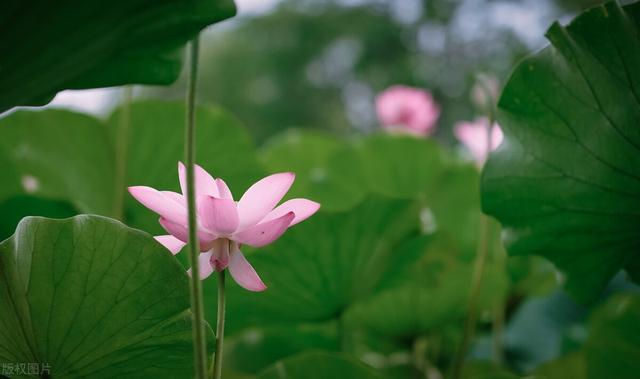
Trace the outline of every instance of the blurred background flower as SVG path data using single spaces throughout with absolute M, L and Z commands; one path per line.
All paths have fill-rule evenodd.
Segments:
M 454 129 L 454 133 L 456 137 L 466 148 L 478 165 L 482 165 L 485 161 L 487 157 L 488 137 L 491 132 L 490 150 L 494 150 L 499 146 L 503 139 L 503 134 L 501 129 L 496 122 L 489 133 L 489 120 L 485 117 L 480 117 L 471 122 L 465 121 L 456 123 Z
M 407 133 L 415 135 L 429 135 L 434 131 L 440 112 L 439 106 L 435 102 L 431 94 L 427 91 L 421 89 L 398 85 L 387 89 L 376 97 L 376 109 L 379 120 L 384 128 L 391 132 L 396 132 Z

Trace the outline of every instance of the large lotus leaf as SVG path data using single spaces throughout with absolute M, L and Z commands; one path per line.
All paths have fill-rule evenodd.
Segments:
M 579 299 L 587 301 L 596 297 L 614 274 L 623 268 L 639 267 L 640 237 L 638 231 L 640 221 L 640 2 L 622 8 L 613 1 L 586 11 L 565 27 L 555 23 L 546 34 L 552 44 L 521 62 L 506 85 L 499 102 L 499 120 L 505 132 L 505 140 L 488 162 L 483 175 L 482 192 L 483 209 L 500 220 L 505 228 L 508 251 L 512 254 L 538 254 L 548 258 L 567 274 L 567 288 Z
M 177 79 L 181 69 L 181 55 L 179 48 L 206 26 L 232 16 L 236 11 L 232 0 L 136 0 L 109 2 L 94 0 L 67 0 L 45 3 L 33 1 L 10 0 L 2 3 L 3 10 L 0 16 L 0 54 L 2 61 L 0 68 L 0 113 L 16 105 L 41 105 L 47 103 L 59 90 L 115 86 L 130 83 L 153 84 L 168 84 Z
M 254 293 L 241 289 L 230 281 L 228 300 L 229 310 L 228 327 L 231 332 L 245 326 L 298 322 L 317 322 L 338 318 L 348 306 L 361 298 L 374 292 L 387 273 L 397 268 L 403 260 L 412 257 L 411 251 L 400 255 L 399 245 L 404 240 L 417 232 L 418 208 L 414 202 L 403 200 L 387 200 L 380 198 L 372 198 L 350 211 L 337 213 L 320 213 L 287 231 L 277 242 L 248 255 L 249 260 L 269 288 L 264 292 Z M 215 309 L 215 279 L 205 282 L 205 295 L 209 301 L 208 309 Z
M 190 377 L 193 370 L 191 316 L 187 275 L 177 261 L 160 245 L 147 234 L 127 227 L 116 221 L 98 216 L 78 216 L 70 219 L 54 220 L 39 218 L 26 218 L 19 225 L 14 236 L 0 244 L 0 363 L 31 362 L 49 366 L 53 378 L 133 378 Z
M 381 379 L 385 377 L 382 374 L 378 373 L 372 368 L 344 354 L 317 351 L 304 353 L 285 359 L 276 363 L 259 374 L 256 379 L 282 379 L 295 378 L 318 379 L 334 378 L 349 379 Z
M 3 185 L 0 191 L 0 200 L 24 194 L 43 198 L 68 201 L 81 212 L 107 215 L 111 214 L 113 203 L 114 169 L 112 148 L 108 141 L 108 132 L 104 125 L 98 120 L 89 116 L 62 110 L 47 110 L 43 111 L 17 111 L 0 120 L 0 181 Z
M 149 186 L 163 190 L 179 191 L 178 170 L 178 161 L 184 161 L 184 126 L 185 109 L 183 104 L 178 102 L 144 101 L 132 103 L 129 109 L 129 124 L 125 134 L 127 143 L 125 172 L 119 174 L 125 176 L 125 186 L 140 185 Z M 196 110 L 197 139 L 196 148 L 196 161 L 213 175 L 224 179 L 238 199 L 251 184 L 261 178 L 263 173 L 255 155 L 253 144 L 248 133 L 239 123 L 237 119 L 218 107 L 212 106 L 199 106 Z M 159 233 L 158 216 L 146 209 L 126 193 L 125 212 L 127 223 L 133 226 L 150 232 Z M 122 119 L 122 109 L 117 109 L 107 122 L 115 145 L 118 140 L 117 135 Z M 119 188 L 120 192 L 126 188 Z
M 626 379 L 637 378 L 640 368 L 640 327 L 638 323 L 640 319 L 640 294 L 619 294 L 608 301 L 596 311 L 590 320 L 590 334 L 585 346 L 587 371 L 589 379 L 607 378 Z

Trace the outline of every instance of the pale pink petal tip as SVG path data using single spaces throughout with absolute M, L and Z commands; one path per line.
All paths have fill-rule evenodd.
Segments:
M 214 270 L 210 263 L 211 253 L 201 253 L 198 259 L 199 271 L 199 280 L 203 280 L 207 278 L 212 274 Z M 189 276 L 193 275 L 191 267 L 187 272 Z
M 219 197 L 217 185 L 214 179 L 205 169 L 195 163 L 194 165 L 195 191 L 196 197 L 203 195 L 207 195 Z M 186 166 L 182 162 L 178 162 L 178 169 L 180 186 L 183 195 L 187 194 Z
M 181 250 L 187 243 L 183 242 L 171 235 L 162 235 L 160 236 L 156 236 L 153 238 L 157 241 L 170 251 L 174 256 L 181 251 Z
M 129 193 L 138 201 L 146 207 L 163 217 L 173 222 L 182 223 L 187 221 L 187 213 L 184 204 L 180 203 L 175 196 L 166 194 L 156 190 L 154 188 L 143 186 L 134 186 L 128 188 Z
M 290 212 L 292 212 L 296 215 L 289 225 L 290 227 L 299 223 L 305 220 L 317 212 L 321 206 L 319 203 L 306 199 L 291 199 L 281 204 L 268 214 L 261 222 L 262 223 L 278 218 Z
M 240 220 L 239 229 L 243 229 L 256 224 L 262 220 L 269 212 L 271 212 L 289 190 L 295 179 L 295 174 L 288 172 L 271 175 L 262 179 L 251 186 L 244 194 L 238 202 L 238 212 Z
M 255 270 L 246 259 L 240 250 L 237 250 L 230 254 L 229 271 L 234 280 L 242 287 L 250 291 L 259 292 L 266 290 L 266 286 L 260 278 Z
M 220 198 L 225 199 L 229 199 L 233 200 L 233 197 L 231 192 L 228 186 L 225 181 L 219 178 L 215 179 L 215 180 L 220 196 Z

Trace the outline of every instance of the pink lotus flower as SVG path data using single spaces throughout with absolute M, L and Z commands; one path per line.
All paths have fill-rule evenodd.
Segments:
M 435 124 L 440 114 L 440 109 L 438 105 L 434 100 L 430 92 L 416 88 L 405 86 L 394 86 L 387 89 L 376 97 L 376 108 L 379 120 L 384 128 L 390 131 L 394 131 L 403 132 L 415 135 L 424 136 L 431 134 L 435 129 Z
M 454 128 L 454 134 L 458 140 L 465 145 L 478 165 L 482 165 L 485 161 L 487 157 L 487 129 L 489 126 L 489 120 L 485 117 L 481 117 L 471 122 L 457 122 Z M 491 150 L 493 151 L 499 146 L 503 139 L 503 133 L 500 127 L 496 124 L 494 124 L 491 134 Z
M 266 177 L 252 185 L 236 203 L 226 183 L 221 179 L 215 179 L 200 166 L 195 165 L 195 191 L 198 223 L 197 232 L 201 254 L 199 260 L 199 277 L 204 280 L 214 271 L 221 271 L 228 267 L 231 275 L 238 284 L 251 291 L 264 291 L 266 287 L 254 269 L 245 258 L 239 248 L 244 244 L 255 247 L 262 247 L 276 240 L 290 227 L 306 219 L 315 213 L 321 206 L 317 203 L 306 199 L 291 199 L 276 207 L 291 186 L 296 176 L 292 173 L 279 173 Z M 180 162 L 178 170 L 182 194 L 168 191 L 158 191 L 150 187 L 140 186 L 129 187 L 130 194 L 149 209 L 160 215 L 159 222 L 169 234 L 155 237 L 155 239 L 176 255 L 188 242 L 188 222 L 186 196 L 186 167 Z

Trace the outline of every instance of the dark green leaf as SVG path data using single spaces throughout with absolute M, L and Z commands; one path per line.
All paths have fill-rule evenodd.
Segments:
M 506 243 L 511 254 L 536 254 L 545 256 L 568 274 L 567 288 L 580 300 L 590 300 L 597 296 L 614 274 L 623 268 L 638 264 L 640 245 L 638 230 L 640 223 L 640 120 L 640 2 L 623 8 L 612 2 L 589 10 L 579 16 L 568 26 L 552 25 L 547 34 L 552 45 L 523 61 L 516 69 L 503 92 L 499 104 L 499 120 L 505 131 L 505 141 L 490 159 L 483 174 L 482 193 L 483 209 L 500 220 L 505 227 Z
M 115 221 L 97 216 L 79 216 L 64 220 L 53 220 L 41 218 L 26 218 L 19 225 L 15 235 L 0 245 L 0 363 L 29 362 L 49 364 L 52 378 L 133 378 L 192 377 L 192 337 L 187 274 L 170 253 L 145 233 L 131 229 Z
M 383 379 L 382 375 L 378 373 L 372 368 L 344 354 L 321 352 L 304 353 L 278 362 L 266 369 L 257 376 L 257 379 L 285 379 L 294 378 L 317 379 L 337 378 L 346 379 Z
M 52 218 L 68 218 L 78 213 L 69 203 L 62 201 L 57 201 L 28 196 L 16 196 L 0 202 L 0 213 L 2 216 L 0 219 L 0 241 L 10 237 L 14 232 L 16 227 L 21 219 L 27 216 L 40 216 Z
M 505 369 L 500 367 L 493 363 L 489 362 L 471 362 L 466 364 L 463 371 L 462 379 L 517 379 L 520 377 Z
M 619 294 L 611 299 L 595 312 L 590 321 L 590 334 L 585 347 L 586 353 L 586 362 L 589 379 L 609 378 L 624 379 L 632 379 L 637 378 L 640 368 L 640 327 L 638 323 L 640 319 L 640 294 Z
M 340 350 L 337 335 L 337 323 L 326 323 L 328 324 L 298 325 L 293 325 L 265 328 L 250 328 L 225 340 L 225 346 L 224 369 L 249 374 L 255 374 L 277 361 L 307 350 L 316 350 L 335 351 Z
M 40 105 L 48 103 L 59 90 L 115 86 L 129 83 L 152 84 L 168 84 L 177 79 L 181 69 L 181 54 L 179 48 L 206 26 L 232 16 L 236 12 L 232 0 L 141 0 L 110 2 L 75 0 L 48 2 L 10 0 L 3 4 L 3 11 L 0 15 L 0 54 L 2 61 L 0 68 L 0 113 L 17 105 Z
M 569 354 L 552 361 L 544 364 L 535 370 L 535 379 L 565 379 L 569 378 L 574 379 L 587 379 L 586 362 L 584 352 L 577 351 Z

